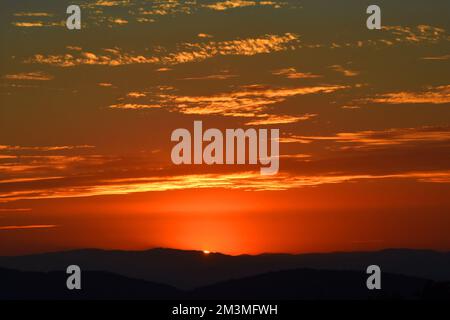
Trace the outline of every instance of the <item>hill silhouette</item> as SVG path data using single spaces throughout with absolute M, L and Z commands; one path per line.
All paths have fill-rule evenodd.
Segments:
M 129 278 L 105 272 L 93 271 L 82 273 L 82 286 L 81 290 L 68 290 L 66 284 L 67 274 L 63 272 L 51 272 L 47 273 L 39 272 L 26 272 L 0 268 L 0 300 L 20 300 L 27 299 L 38 300 L 69 300 L 74 299 L 78 300 L 113 299 L 118 299 L 122 300 L 131 299 L 149 299 L 153 300 L 166 299 L 178 299 L 182 297 L 182 292 L 177 289 L 167 285 Z
M 232 280 L 200 288 L 193 291 L 193 296 L 211 299 L 241 299 L 274 300 L 278 299 L 285 300 L 340 300 L 393 299 L 418 299 L 422 297 L 426 287 L 431 286 L 432 282 L 423 279 L 393 274 L 383 274 L 382 281 L 382 290 L 368 290 L 366 286 L 367 275 L 361 272 L 351 271 L 319 270 L 307 269 L 295 269 L 268 273 L 236 280 Z
M 392 274 L 384 274 L 382 280 L 382 290 L 370 291 L 365 287 L 365 274 L 354 271 L 343 271 L 300 269 L 273 272 L 240 279 L 231 280 L 188 291 L 182 291 L 167 285 L 129 278 L 109 273 L 93 271 L 81 273 L 82 290 L 70 290 L 66 289 L 66 280 L 68 275 L 62 272 L 26 272 L 7 269 L 0 269 L 0 300 L 125 300 L 129 299 L 150 300 L 209 300 L 214 299 L 229 300 L 334 300 L 401 299 L 450 299 L 450 285 L 446 283 L 439 283 L 417 278 Z
M 450 281 L 450 253 L 444 253 L 426 250 L 392 249 L 374 252 L 333 253 L 313 254 L 272 254 L 231 256 L 218 253 L 213 253 L 206 255 L 200 251 L 188 251 L 158 248 L 144 251 L 112 251 L 93 249 L 79 250 L 31 255 L 7 257 L 0 257 L 0 267 L 18 270 L 47 272 L 52 271 L 65 271 L 68 265 L 77 264 L 85 271 L 104 271 L 132 278 L 141 279 L 152 282 L 163 283 L 182 289 L 188 290 L 232 279 L 237 279 L 275 271 L 303 268 L 322 270 L 344 270 L 364 272 L 369 265 L 375 264 L 380 266 L 383 272 L 401 274 L 421 278 L 439 281 Z

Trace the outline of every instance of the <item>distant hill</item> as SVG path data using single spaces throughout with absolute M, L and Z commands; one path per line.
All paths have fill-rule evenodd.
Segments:
M 281 300 L 336 300 L 399 299 L 450 299 L 450 285 L 446 283 L 435 283 L 424 279 L 384 273 L 381 291 L 370 291 L 365 288 L 365 275 L 355 271 L 338 271 L 303 269 L 274 272 L 250 277 L 223 282 L 189 291 L 182 291 L 166 285 L 129 278 L 105 272 L 82 272 L 82 289 L 69 291 L 66 287 L 67 274 L 60 272 L 25 272 L 0 268 L 0 300 L 69 300 L 73 299 L 82 300 L 124 300 L 128 299 L 151 300 L 191 300 L 202 299 L 239 300 L 262 300 L 266 299 Z
M 170 286 L 146 281 L 133 279 L 105 272 L 99 272 L 95 271 L 82 273 L 82 290 L 68 290 L 66 284 L 67 274 L 62 272 L 51 272 L 47 273 L 39 272 L 27 272 L 5 269 L 0 268 L 0 300 L 16 300 L 29 299 L 38 300 L 61 299 L 68 300 L 72 299 L 83 300 L 87 299 L 91 300 L 100 299 L 150 299 L 154 300 L 163 299 L 180 299 L 183 293 L 177 289 Z
M 362 273 L 353 271 L 344 271 L 300 269 L 268 273 L 236 280 L 232 280 L 193 290 L 192 296 L 205 297 L 209 299 L 253 299 L 262 300 L 266 299 L 297 300 L 343 300 L 392 299 L 418 299 L 423 297 L 425 290 L 432 282 L 423 279 L 393 274 L 384 274 L 382 280 L 382 290 L 368 290 L 366 286 L 366 275 Z
M 28 271 L 64 271 L 68 265 L 74 264 L 78 265 L 85 271 L 105 271 L 133 278 L 167 284 L 182 289 L 191 289 L 231 279 L 237 279 L 270 272 L 302 268 L 337 270 L 353 270 L 365 275 L 366 267 L 372 264 L 380 265 L 382 271 L 438 281 L 450 281 L 450 253 L 443 253 L 426 250 L 392 249 L 374 252 L 307 254 L 292 255 L 288 254 L 265 254 L 253 256 L 248 255 L 232 256 L 215 253 L 206 255 L 199 251 L 186 251 L 160 248 L 143 251 L 111 251 L 91 249 L 11 257 L 0 257 L 0 267 Z

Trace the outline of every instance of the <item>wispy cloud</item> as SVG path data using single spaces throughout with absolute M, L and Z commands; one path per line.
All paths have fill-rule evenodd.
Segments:
M 105 7 L 124 6 L 131 4 L 129 0 L 98 0 L 90 5 L 93 5 L 91 6 Z
M 47 55 L 37 54 L 25 61 L 27 63 L 34 63 L 52 65 L 62 67 L 72 67 L 82 65 L 94 65 L 115 66 L 135 64 L 152 64 L 160 62 L 158 57 L 147 57 L 140 55 L 135 55 L 122 52 L 120 49 L 115 48 L 113 49 L 105 49 L 102 54 L 96 54 L 92 52 L 83 51 L 81 52 L 75 52 L 59 55 Z
M 291 97 L 303 95 L 323 93 L 332 93 L 336 91 L 349 88 L 348 86 L 336 85 L 307 86 L 299 87 L 287 87 L 275 88 L 257 85 L 244 87 L 239 90 L 230 92 L 201 96 L 194 96 L 178 95 L 170 92 L 159 94 L 154 94 L 152 99 L 147 106 L 152 107 L 158 107 L 163 106 L 170 111 L 174 111 L 186 114 L 209 115 L 216 115 L 240 117 L 256 117 L 255 122 L 260 123 L 288 123 L 308 119 L 316 115 L 290 116 L 268 115 L 266 111 L 267 107 L 274 104 L 283 102 Z M 111 106 L 112 108 L 133 109 L 144 108 L 145 105 L 135 107 L 134 104 L 122 103 Z
M 200 38 L 213 38 L 213 36 L 209 34 L 203 33 L 199 33 L 197 36 Z
M 55 228 L 59 226 L 57 225 L 53 225 L 50 224 L 46 225 L 31 225 L 13 226 L 0 226 L 0 231 L 4 231 L 8 230 L 12 231 L 13 230 L 23 230 L 38 229 L 42 229 Z
M 372 98 L 362 99 L 361 102 L 372 103 L 400 104 L 443 104 L 450 103 L 450 85 L 442 85 L 444 86 L 428 87 L 423 90 L 418 92 L 408 91 L 404 91 L 381 94 Z
M 206 75 L 202 76 L 192 77 L 186 77 L 179 80 L 224 80 L 237 77 L 239 76 L 234 74 L 230 74 L 227 72 L 222 72 L 222 73 Z
M 23 21 L 21 22 L 12 22 L 13 25 L 17 27 L 28 28 L 48 27 L 61 27 L 65 25 L 61 22 L 53 22 L 37 21 L 27 22 Z
M 184 63 L 201 61 L 218 56 L 250 56 L 261 54 L 288 50 L 294 48 L 299 38 L 296 34 L 288 33 L 281 35 L 274 35 L 270 34 L 257 38 L 251 38 L 217 42 L 215 41 L 196 43 L 184 43 L 178 46 L 185 49 L 162 56 L 155 55 L 151 56 L 138 55 L 133 53 L 127 53 L 118 48 L 104 49 L 101 54 L 86 51 L 69 53 L 58 55 L 47 55 L 37 54 L 30 58 L 24 61 L 28 63 L 33 63 L 53 65 L 63 67 L 72 67 L 80 65 L 95 65 L 116 66 L 134 64 L 157 64 L 174 65 Z
M 359 40 L 351 42 L 340 42 L 334 41 L 328 44 L 312 43 L 303 43 L 302 47 L 307 48 L 320 48 L 327 47 L 332 49 L 374 47 L 388 47 L 400 45 L 418 45 L 426 43 L 435 44 L 442 42 L 450 41 L 450 37 L 445 29 L 428 25 L 420 25 L 416 26 L 382 26 L 382 32 L 377 33 L 375 37 L 370 39 Z
M 88 164 L 93 165 L 105 164 L 109 160 L 100 155 L 75 155 L 71 156 L 67 155 L 54 155 L 50 156 L 46 155 L 21 155 L 14 160 L 9 162 L 0 164 L 0 173 L 4 174 L 4 177 L 9 174 L 16 175 L 19 173 L 29 173 L 34 174 L 61 171 L 65 171 L 72 166 L 79 164 L 88 165 Z M 2 178 L 1 182 L 5 183 L 24 182 L 23 178 L 5 179 Z M 58 179 L 61 177 L 41 177 L 37 176 L 29 179 L 33 181 L 37 181 L 45 179 Z
M 295 68 L 290 67 L 292 68 L 287 68 L 273 71 L 272 74 L 275 75 L 284 76 L 289 79 L 304 79 L 315 78 L 319 78 L 322 76 L 309 73 L 298 72 Z
M 250 56 L 261 54 L 288 50 L 295 46 L 299 39 L 298 35 L 291 33 L 286 33 L 282 35 L 269 34 L 258 38 L 250 38 L 218 42 L 212 41 L 205 43 L 188 43 L 184 45 L 190 49 L 171 54 L 166 57 L 162 58 L 163 63 L 174 64 L 203 60 L 217 56 L 233 56 L 237 55 Z
M 97 84 L 99 85 L 97 86 L 104 87 L 113 87 L 113 84 L 106 82 L 102 82 Z
M 329 67 L 331 69 L 342 74 L 347 77 L 353 77 L 359 75 L 359 72 L 351 70 L 340 65 L 333 65 Z
M 53 14 L 45 12 L 18 12 L 14 14 L 14 16 L 19 17 L 49 17 L 53 16 Z
M 313 118 L 317 116 L 317 114 L 306 114 L 301 116 L 281 115 L 261 114 L 254 120 L 245 123 L 245 125 L 265 125 L 282 124 L 295 123 L 301 121 L 305 121 Z
M 53 151 L 70 150 L 79 149 L 94 148 L 94 146 L 90 145 L 71 145 L 49 146 L 29 146 L 7 145 L 0 145 L 0 151 Z
M 425 60 L 449 60 L 450 58 L 450 54 L 446 55 L 434 56 L 423 57 L 422 59 Z
M 126 178 L 103 180 L 102 184 L 79 186 L 68 188 L 55 187 L 48 189 L 36 189 L 28 191 L 12 192 L 3 194 L 0 198 L 0 202 L 7 202 L 24 199 L 44 199 L 86 197 L 108 195 L 120 195 L 141 192 L 156 192 L 174 190 L 215 188 L 232 189 L 238 189 L 250 191 L 285 190 L 297 188 L 327 184 L 337 184 L 355 181 L 389 179 L 411 179 L 422 182 L 439 183 L 450 183 L 450 171 L 414 171 L 394 174 L 361 174 L 335 175 L 296 175 L 285 173 L 280 173 L 274 176 L 263 176 L 256 172 L 244 172 L 224 174 L 201 174 L 155 177 Z
M 12 80 L 24 80 L 43 81 L 48 81 L 53 79 L 55 78 L 51 75 L 43 72 L 30 72 L 26 73 L 10 74 L 4 76 L 5 79 Z
M 404 41 L 412 43 L 429 42 L 436 42 L 440 40 L 444 40 L 448 39 L 445 29 L 428 25 L 419 25 L 415 27 L 403 26 L 383 26 L 382 29 L 391 33 L 397 38 L 393 40 L 397 42 Z
M 146 109 L 150 109 L 161 108 L 161 105 L 153 104 L 145 104 L 127 103 L 122 103 L 118 104 L 110 105 L 109 108 L 114 109 L 129 109 L 133 110 Z
M 0 212 L 28 212 L 33 210 L 30 208 L 0 208 Z
M 146 95 L 146 93 L 144 92 L 129 92 L 127 95 L 127 97 L 136 98 L 145 97 Z
M 213 10 L 222 11 L 231 9 L 247 7 L 254 6 L 270 6 L 276 8 L 280 8 L 282 4 L 277 1 L 259 1 L 237 0 L 228 0 L 226 1 L 222 1 L 211 4 L 203 5 L 205 7 Z
M 446 142 L 450 143 L 450 128 L 442 127 L 424 127 L 420 128 L 397 128 L 385 130 L 371 131 L 348 132 L 327 136 L 306 136 L 294 135 L 280 139 L 280 142 L 291 143 L 310 143 L 316 141 L 329 141 L 348 144 L 355 144 L 355 147 L 359 148 L 364 147 L 380 147 L 413 143 L 422 142 Z

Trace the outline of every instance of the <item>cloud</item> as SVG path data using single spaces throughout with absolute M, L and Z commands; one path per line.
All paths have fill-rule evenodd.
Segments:
M 261 54 L 281 51 L 285 51 L 292 48 L 297 43 L 299 38 L 298 35 L 291 33 L 286 33 L 282 35 L 276 35 L 270 34 L 257 38 L 251 38 L 234 40 L 218 42 L 212 41 L 205 43 L 187 43 L 183 45 L 189 49 L 177 53 L 171 54 L 161 59 L 162 62 L 168 64 L 175 64 L 196 61 L 200 61 L 217 56 L 236 56 L 234 55 L 251 56 Z
M 82 51 L 82 47 L 78 46 L 66 46 L 66 49 L 74 51 Z
M 128 20 L 127 20 L 120 18 L 115 18 L 110 20 L 112 21 L 110 22 L 114 22 L 113 23 L 121 25 L 128 24 Z
M 258 118 L 248 122 L 244 124 L 247 125 L 253 125 L 257 126 L 262 125 L 282 124 L 295 123 L 301 121 L 305 121 L 313 118 L 317 116 L 317 114 L 307 114 L 300 116 L 282 115 L 278 115 L 260 114 L 262 115 L 258 115 Z
M 445 29 L 427 25 L 419 25 L 415 27 L 401 26 L 383 26 L 382 29 L 389 32 L 395 36 L 394 41 L 398 42 L 405 41 L 410 43 L 431 42 L 435 42 L 448 39 Z
M 52 146 L 29 146 L 7 145 L 0 145 L 0 152 L 3 151 L 45 151 L 43 152 L 50 151 L 55 151 L 68 150 L 81 149 L 94 148 L 94 146 L 90 145 L 74 145 Z
M 109 106 L 114 109 L 147 109 L 164 107 L 168 111 L 186 114 L 205 115 L 216 115 L 236 117 L 255 118 L 247 123 L 248 125 L 253 124 L 280 124 L 308 120 L 317 115 L 315 114 L 308 114 L 299 116 L 291 115 L 287 115 L 267 114 L 267 108 L 271 105 L 286 101 L 290 97 L 313 94 L 324 93 L 332 93 L 339 90 L 348 89 L 348 86 L 336 85 L 307 86 L 299 87 L 285 87 L 275 88 L 258 85 L 244 86 L 235 91 L 210 95 L 198 96 L 193 96 L 181 95 L 174 93 L 172 87 L 164 88 L 159 87 L 157 92 L 150 92 L 142 103 L 137 104 L 129 101 Z
M 99 0 L 92 4 L 94 6 L 105 7 L 124 6 L 129 4 L 131 2 L 128 0 Z
M 434 44 L 441 42 L 445 42 L 450 40 L 450 38 L 445 29 L 427 25 L 419 25 L 417 26 L 383 26 L 381 32 L 374 34 L 374 38 L 354 41 L 350 42 L 332 42 L 328 44 L 321 44 L 303 43 L 301 47 L 308 48 L 322 48 L 327 47 L 331 49 L 348 48 L 379 47 L 383 46 L 388 47 L 404 44 L 411 45 L 417 45 L 425 43 Z
M 251 6 L 255 6 L 256 2 L 255 1 L 237 0 L 227 0 L 229 1 L 218 2 L 208 5 L 204 5 L 204 7 L 215 10 L 221 11 L 229 9 L 236 8 Z
M 202 6 L 213 10 L 219 11 L 223 11 L 231 9 L 246 7 L 253 6 L 271 6 L 275 8 L 280 8 L 281 4 L 278 3 L 273 1 L 258 1 L 238 0 L 229 0 L 225 1 L 221 1 L 212 4 L 204 5 Z
M 53 16 L 52 14 L 45 12 L 18 12 L 14 14 L 14 16 L 19 17 L 49 17 Z
M 0 173 L 7 175 L 8 174 L 49 172 L 50 171 L 54 172 L 58 171 L 65 170 L 71 166 L 79 163 L 83 163 L 86 165 L 90 165 L 105 164 L 108 160 L 99 155 L 75 155 L 71 156 L 67 155 L 53 155 L 49 156 L 45 155 L 20 155 L 15 160 L 0 164 Z M 59 176 L 54 176 L 50 177 L 46 176 L 42 177 L 24 178 L 36 181 L 46 179 L 59 179 Z M 14 179 L 4 179 L 0 180 L 3 183 L 23 182 L 23 179 L 14 177 Z
M 100 155 L 90 154 L 90 149 L 95 147 L 88 145 L 47 146 L 34 146 L 0 145 L 0 183 L 4 184 L 29 182 L 47 180 L 54 180 L 62 178 L 61 172 L 77 166 L 80 168 L 83 166 L 93 166 L 106 163 L 111 160 Z
M 280 158 L 289 159 L 300 159 L 304 161 L 309 161 L 309 160 L 312 156 L 309 154 L 287 154 L 283 155 L 280 155 Z
M 421 59 L 426 60 L 449 60 L 450 58 L 450 54 L 446 55 L 436 56 L 430 56 L 421 58 Z
M 426 103 L 431 104 L 443 104 L 450 103 L 450 85 L 444 85 L 442 86 L 432 87 L 428 87 L 424 90 L 419 92 L 404 91 L 389 93 L 381 94 L 372 98 L 362 99 L 361 102 L 370 103 L 402 104 L 422 104 Z
M 197 36 L 200 38 L 213 38 L 213 36 L 209 34 L 203 33 L 199 33 Z
M 27 190 L 14 192 L 7 192 L 0 196 L 0 202 L 7 202 L 26 199 L 46 199 L 116 195 L 130 194 L 140 192 L 156 192 L 174 190 L 218 188 L 229 189 L 239 189 L 249 191 L 283 190 L 328 184 L 336 184 L 356 181 L 390 179 L 412 179 L 420 182 L 439 183 L 450 183 L 450 171 L 417 171 L 392 174 L 379 174 L 319 175 L 304 176 L 285 173 L 280 173 L 274 176 L 263 176 L 256 172 L 245 172 L 222 174 L 199 174 L 153 177 L 107 179 L 95 185 L 89 185 L 66 187 L 60 187 L 56 186 L 52 188 Z
M 353 71 L 343 67 L 344 66 L 338 65 L 333 65 L 329 67 L 329 68 L 337 72 L 341 73 L 345 76 L 347 77 L 351 77 L 359 75 L 359 72 Z
M 53 225 L 47 224 L 49 225 L 31 225 L 13 226 L 0 226 L 0 231 L 11 230 L 21 230 L 38 229 L 42 229 L 55 228 L 59 226 L 57 225 Z
M 110 83 L 104 82 L 100 82 L 102 83 L 98 83 L 98 86 L 103 87 L 110 87 L 114 86 Z
M 10 80 L 24 80 L 43 81 L 48 81 L 53 79 L 55 78 L 51 75 L 43 72 L 30 72 L 26 73 L 22 73 L 5 75 L 4 78 Z
M 56 27 L 61 27 L 66 26 L 61 22 L 49 22 L 39 21 L 35 21 L 33 22 L 12 22 L 12 26 L 13 25 L 17 27 L 29 28 L 44 27 L 53 27 L 58 26 Z
M 352 105 L 344 105 L 340 107 L 343 109 L 350 110 L 356 109 L 360 109 L 361 108 L 360 106 Z
M 104 49 L 102 54 L 97 54 L 90 52 L 83 51 L 83 52 L 60 55 L 47 55 L 37 54 L 25 61 L 27 63 L 33 63 L 44 64 L 62 67 L 72 67 L 82 65 L 94 65 L 115 66 L 135 64 L 143 64 L 147 63 L 151 64 L 158 63 L 159 59 L 155 57 L 145 57 L 141 55 L 134 55 L 122 52 L 118 49 L 114 48 L 115 49 Z
M 145 97 L 146 95 L 146 93 L 142 92 L 129 92 L 127 95 L 127 97 L 136 98 Z
M 28 212 L 33 210 L 30 208 L 0 208 L 0 212 Z
M 319 78 L 322 76 L 309 73 L 305 73 L 299 72 L 294 68 L 286 68 L 284 69 L 276 70 L 272 72 L 273 75 L 277 75 L 284 76 L 289 79 L 304 79 L 315 78 Z
M 126 53 L 118 48 L 104 49 L 101 54 L 86 51 L 80 52 L 74 52 L 61 55 L 47 55 L 37 54 L 25 60 L 26 63 L 32 63 L 45 64 L 63 67 L 72 67 L 80 65 L 96 65 L 115 66 L 135 64 L 153 64 L 174 65 L 184 63 L 201 61 L 218 56 L 250 56 L 261 54 L 288 50 L 294 48 L 299 39 L 296 34 L 288 33 L 281 35 L 268 34 L 258 38 L 251 38 L 217 42 L 213 41 L 202 43 L 184 43 L 178 47 L 184 48 L 179 51 L 168 54 L 164 56 L 151 56 L 137 55 L 133 53 Z
M 188 14 L 192 13 L 195 9 L 196 3 L 195 1 L 184 1 L 186 2 L 172 0 L 170 1 L 158 1 L 150 2 L 150 8 L 146 7 L 146 8 L 141 7 L 137 9 L 137 14 L 142 15 L 160 16 L 173 15 L 182 13 L 184 14 Z
M 209 75 L 194 77 L 188 77 L 180 79 L 181 80 L 224 80 L 238 77 L 238 75 L 230 74 L 227 72 L 221 72 L 223 73 Z
M 0 184 L 23 183 L 26 182 L 44 181 L 61 179 L 65 178 L 62 176 L 45 176 L 39 177 L 41 176 L 34 176 L 36 177 L 24 178 L 14 178 L 4 179 L 0 180 Z M 6 173 L 12 173 L 10 172 L 17 173 L 23 171 L 20 167 L 20 165 L 12 167 L 12 170 L 10 170 Z M 34 169 L 36 169 L 36 167 L 30 166 L 29 167 L 29 168 Z M 77 159 L 81 161 L 81 158 Z
M 336 85 L 330 85 L 274 88 L 261 86 L 248 86 L 236 91 L 211 95 L 199 96 L 192 96 L 178 95 L 171 93 L 156 94 L 151 103 L 159 106 L 163 106 L 169 110 L 186 114 L 209 115 L 216 115 L 240 117 L 263 117 L 269 120 L 269 117 L 265 112 L 268 106 L 286 101 L 289 98 L 295 96 L 322 93 L 332 93 L 336 91 L 349 88 L 348 86 Z M 293 120 L 293 117 L 288 118 L 280 116 L 277 121 L 282 121 Z M 275 116 L 270 116 L 273 120 Z
M 355 144 L 357 148 L 366 147 L 377 147 L 405 145 L 406 144 L 425 142 L 448 142 L 450 145 L 450 127 L 422 127 L 420 128 L 399 128 L 374 131 L 366 131 L 339 133 L 328 136 L 306 136 L 294 135 L 280 139 L 280 142 L 291 143 L 310 143 L 316 141 L 328 141 L 349 144 Z
M 17 27 L 42 27 L 44 26 L 44 22 L 13 22 L 13 25 Z
M 115 109 L 134 110 L 153 109 L 161 108 L 161 106 L 160 105 L 152 104 L 146 104 L 126 103 L 121 103 L 119 104 L 115 104 L 108 106 L 108 108 Z

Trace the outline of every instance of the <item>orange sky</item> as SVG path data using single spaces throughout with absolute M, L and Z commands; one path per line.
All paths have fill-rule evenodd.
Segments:
M 224 1 L 80 1 L 84 18 L 82 30 L 73 33 L 64 28 L 65 12 L 51 0 L 22 4 L 7 0 L 1 12 L 0 101 L 0 255 L 91 247 L 126 249 L 165 247 L 218 251 L 232 254 L 270 252 L 295 252 L 371 250 L 394 247 L 450 249 L 450 192 L 450 81 L 448 71 L 450 62 L 449 1 L 436 0 L 431 11 L 428 1 L 413 0 L 407 9 L 386 0 L 379 4 L 385 14 L 382 30 L 370 31 L 365 27 L 365 2 L 353 0 L 324 5 L 315 1 Z M 276 128 L 280 130 L 280 172 L 274 176 L 260 176 L 259 165 L 174 166 L 170 159 L 172 131 L 178 128 L 192 129 L 194 120 L 202 120 L 204 128 Z

